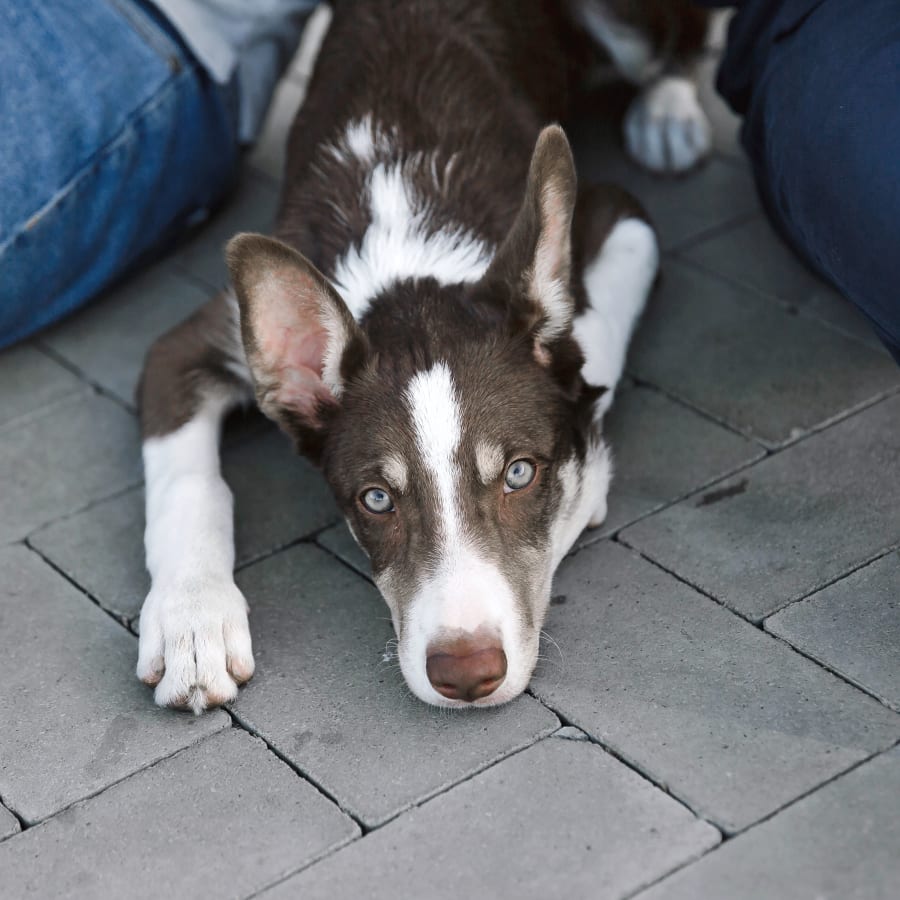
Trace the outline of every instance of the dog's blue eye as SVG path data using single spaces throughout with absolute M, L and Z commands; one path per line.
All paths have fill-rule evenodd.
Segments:
M 534 479 L 536 472 L 534 465 L 526 459 L 520 459 L 512 462 L 507 469 L 505 479 L 506 488 L 510 491 L 520 490 L 528 486 Z
M 394 507 L 392 500 L 388 493 L 381 489 L 377 488 L 373 488 L 368 490 L 362 495 L 361 500 L 366 509 L 375 514 L 381 514 L 393 511 Z

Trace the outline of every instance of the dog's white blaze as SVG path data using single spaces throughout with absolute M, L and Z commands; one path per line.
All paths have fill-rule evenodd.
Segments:
M 581 347 L 585 360 L 582 370 L 583 377 L 591 385 L 608 388 L 606 394 L 599 399 L 596 406 L 596 417 L 602 416 L 611 404 L 615 388 L 623 371 L 629 340 L 645 304 L 658 270 L 659 250 L 653 229 L 642 219 L 626 219 L 615 225 L 598 254 L 585 268 L 583 279 L 590 306 L 573 322 L 573 334 Z
M 420 372 L 412 378 L 405 392 L 405 397 L 413 425 L 417 446 L 423 466 L 430 474 L 434 487 L 442 533 L 444 555 L 453 557 L 461 541 L 459 514 L 457 506 L 458 486 L 458 463 L 456 455 L 461 435 L 461 414 L 452 375 L 446 363 L 439 362 L 426 372 Z
M 354 317 L 360 319 L 368 309 L 372 298 L 397 281 L 414 278 L 431 277 L 443 285 L 477 281 L 485 272 L 492 256 L 490 247 L 460 226 L 433 230 L 429 226 L 428 202 L 416 195 L 413 186 L 405 181 L 401 164 L 380 162 L 373 167 L 367 182 L 371 221 L 359 246 L 352 246 L 336 264 L 332 280 Z
M 653 48 L 645 35 L 639 30 L 620 21 L 601 0 L 573 0 L 572 7 L 584 27 L 607 51 L 621 75 L 636 84 L 643 84 L 655 77 L 662 70 L 663 60 L 655 56 Z
M 234 557 L 231 493 L 220 474 L 218 444 L 220 423 L 229 398 L 207 398 L 193 419 L 169 435 L 145 440 L 143 450 L 146 486 L 146 513 L 145 550 L 153 586 L 142 608 L 137 675 L 144 678 L 160 672 L 165 661 L 165 674 L 156 689 L 156 701 L 163 706 L 185 697 L 196 713 L 205 707 L 207 694 L 221 700 L 234 698 L 238 690 L 226 667 L 231 664 L 249 675 L 254 669 L 245 600 L 232 581 Z
M 464 533 L 459 506 L 459 463 L 457 453 L 461 436 L 461 412 L 455 384 L 448 366 L 441 362 L 411 379 L 405 395 L 422 464 L 431 476 L 440 524 L 438 559 L 435 574 L 420 585 L 409 606 L 400 647 L 400 663 L 409 685 L 420 698 L 432 703 L 454 706 L 433 689 L 427 677 L 425 665 L 428 645 L 445 631 L 473 632 L 485 627 L 498 630 L 508 658 L 508 675 L 503 687 L 486 702 L 500 702 L 515 685 L 520 692 L 525 686 L 519 682 L 526 667 L 519 646 L 521 639 L 514 595 L 508 582 L 496 566 L 484 559 Z

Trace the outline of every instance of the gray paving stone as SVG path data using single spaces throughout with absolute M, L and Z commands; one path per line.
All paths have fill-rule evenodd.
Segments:
M 894 396 L 758 464 L 709 491 L 660 512 L 624 530 L 620 538 L 743 615 L 757 621 L 900 544 L 900 481 L 897 477 L 897 462 L 900 451 L 900 397 Z
M 900 716 L 621 546 L 606 541 L 583 550 L 562 564 L 553 590 L 566 597 L 565 605 L 552 606 L 545 630 L 558 642 L 563 663 L 545 666 L 532 680 L 532 691 L 569 721 L 669 788 L 675 796 L 729 832 L 742 829 L 900 738 Z
M 876 696 L 896 710 L 900 711 L 900 553 L 891 553 L 804 600 L 792 605 L 764 622 L 767 629 Z
M 641 900 L 696 900 L 700 898 L 727 898 L 731 900 L 756 900 L 761 897 L 789 900 L 896 900 L 900 883 L 900 818 L 897 814 L 897 799 L 900 794 L 900 751 L 895 749 L 857 768 L 759 826 L 738 837 L 640 895 Z
M 19 832 L 20 828 L 18 821 L 9 811 L 0 806 L 0 841 Z
M 336 520 L 338 513 L 326 484 L 309 463 L 294 454 L 287 439 L 273 429 L 224 450 L 223 472 L 235 495 L 235 535 L 238 567 L 290 543 L 297 541 Z M 30 543 L 96 599 L 105 609 L 129 621 L 137 617 L 149 586 L 143 552 L 144 496 L 141 488 L 96 505 L 82 513 L 52 524 L 31 536 Z
M 129 405 L 134 403 L 134 394 L 146 352 L 156 338 L 180 322 L 212 295 L 212 291 L 201 288 L 176 272 L 171 264 L 155 267 L 126 282 L 96 302 L 41 336 L 41 342 L 58 353 L 92 381 L 113 393 Z
M 609 498 L 609 509 L 606 521 L 600 528 L 583 533 L 580 545 L 592 542 L 764 455 L 759 446 L 703 417 L 694 411 L 648 388 L 631 388 L 618 394 L 605 428 L 607 439 L 613 451 L 614 475 Z
M 4 873 L 4 896 L 151 898 L 170 897 L 247 897 L 356 836 L 359 828 L 311 786 L 270 753 L 262 742 L 237 729 L 230 729 L 112 787 L 105 792 L 0 845 L 0 868 Z
M 345 523 L 343 521 L 320 533 L 316 539 L 317 543 L 340 559 L 364 577 L 371 580 L 372 576 L 370 563 L 366 555 L 355 541 Z
M 78 378 L 31 344 L 24 344 L 0 351 L 0 428 L 19 417 L 32 415 L 43 407 L 66 396 L 83 389 L 83 385 Z
M 251 604 L 250 622 L 257 665 L 256 674 L 232 706 L 237 716 L 367 825 L 379 825 L 402 810 L 463 779 L 492 762 L 554 731 L 559 724 L 555 716 L 527 695 L 497 710 L 470 710 L 456 714 L 430 707 L 411 696 L 386 645 L 393 637 L 387 607 L 372 586 L 320 550 L 306 545 L 284 551 L 239 573 L 238 582 Z
M 112 401 L 86 391 L 50 407 L 42 414 L 0 432 L 0 484 L 3 488 L 0 503 L 0 544 L 21 538 L 42 525 L 141 481 L 137 423 L 134 418 Z
M 311 898 L 364 897 L 370 898 L 423 897 L 431 898 L 490 897 L 542 898 L 562 897 L 620 898 L 718 844 L 719 833 L 599 748 L 588 743 L 548 739 L 504 761 L 262 895 L 268 900 L 297 897 Z
M 24 546 L 0 549 L 0 626 L 4 649 L 0 657 L 0 794 L 7 806 L 29 822 L 36 822 L 132 773 L 230 724 L 223 711 L 198 718 L 162 710 L 153 705 L 151 692 L 133 675 L 137 654 L 136 640 Z
M 781 239 L 763 216 L 755 216 L 750 221 L 734 226 L 683 251 L 683 256 L 710 271 L 770 297 L 779 299 L 801 314 L 825 322 L 879 350 L 885 350 L 864 315 L 834 289 L 806 268 Z
M 770 446 L 780 445 L 845 412 L 900 386 L 900 370 L 887 355 L 869 348 L 814 321 L 790 315 L 784 308 L 753 293 L 672 260 L 664 268 L 662 283 L 641 323 L 630 355 L 629 369 L 638 379 L 652 383 L 741 432 Z
M 216 290 L 227 284 L 227 272 L 224 260 L 224 247 L 228 240 L 238 232 L 246 231 L 267 233 L 271 231 L 278 203 L 278 189 L 270 178 L 253 172 L 247 169 L 234 195 L 225 207 L 216 213 L 194 238 L 175 254 L 174 259 L 177 265 Z
M 744 165 L 713 158 L 685 178 L 660 177 L 646 172 L 627 157 L 622 142 L 620 122 L 634 91 L 627 86 L 617 83 L 595 91 L 579 110 L 568 131 L 572 141 L 581 182 L 615 182 L 633 192 L 649 212 L 659 232 L 662 247 L 667 251 L 689 243 L 704 233 L 740 219 L 758 210 L 759 204 L 752 178 Z

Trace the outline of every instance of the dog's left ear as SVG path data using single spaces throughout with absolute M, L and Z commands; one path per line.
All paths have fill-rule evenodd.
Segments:
M 239 304 L 243 344 L 261 410 L 281 425 L 307 454 L 314 455 L 322 433 L 328 408 L 337 406 L 347 377 L 366 355 L 367 340 L 340 296 L 310 261 L 281 241 L 255 234 L 240 234 L 231 240 L 226 249 L 227 262 Z
M 571 272 L 571 231 L 577 186 L 574 162 L 568 141 L 561 127 L 554 125 L 543 129 L 538 137 L 529 168 L 524 200 L 509 234 L 498 250 L 483 280 L 488 285 L 503 282 L 512 287 L 518 297 L 523 297 L 527 305 L 523 311 L 524 326 L 534 334 L 536 358 L 545 364 L 549 361 L 548 346 L 568 333 L 572 322 L 574 307 L 570 284 Z

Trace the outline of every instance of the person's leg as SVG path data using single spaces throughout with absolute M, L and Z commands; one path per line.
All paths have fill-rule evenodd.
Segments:
M 238 159 L 234 117 L 228 92 L 213 85 L 174 33 L 143 0 L 26 0 L 13 4 L 0 4 L 0 119 L 3 123 L 0 165 L 0 348 L 23 338 L 81 306 L 140 259 L 163 247 L 185 226 L 223 198 L 235 176 Z
M 894 0 L 861 0 L 852 4 L 836 0 L 822 0 L 796 19 L 782 22 L 756 35 L 750 60 L 742 63 L 749 74 L 743 137 L 765 205 L 779 230 L 808 262 L 866 314 L 896 360 L 900 363 L 900 98 L 900 5 Z M 719 85 L 734 79 L 738 66 L 726 56 Z M 739 16 L 733 27 L 738 40 L 746 29 Z

